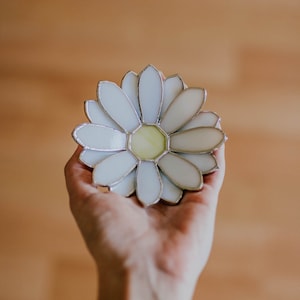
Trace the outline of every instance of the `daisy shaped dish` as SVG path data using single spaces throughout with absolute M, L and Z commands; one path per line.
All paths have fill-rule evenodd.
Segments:
M 139 74 L 129 71 L 122 79 L 121 87 L 110 81 L 99 81 L 97 92 L 98 101 L 92 100 L 85 101 L 85 111 L 90 123 L 84 123 L 75 128 L 73 134 L 74 140 L 84 148 L 79 158 L 83 163 L 93 169 L 93 181 L 95 185 L 108 187 L 112 191 L 126 197 L 134 193 L 142 204 L 146 206 L 156 203 L 161 199 L 172 204 L 179 203 L 184 190 L 201 190 L 203 183 L 203 176 L 216 170 L 218 166 L 213 151 L 222 145 L 225 140 L 225 135 L 219 125 L 220 118 L 214 112 L 200 111 L 206 99 L 206 91 L 201 88 L 188 88 L 178 74 L 165 78 L 163 74 L 150 64 Z

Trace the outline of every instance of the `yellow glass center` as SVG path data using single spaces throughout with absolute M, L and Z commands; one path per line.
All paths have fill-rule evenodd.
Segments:
M 132 152 L 138 157 L 143 160 L 152 160 L 160 156 L 166 149 L 167 145 L 167 141 L 166 137 L 158 127 L 154 125 L 144 125 L 134 133 L 132 134 L 131 139 L 131 143 L 130 147 Z

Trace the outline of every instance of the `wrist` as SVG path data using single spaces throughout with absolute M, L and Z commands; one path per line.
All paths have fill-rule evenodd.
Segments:
M 162 300 L 171 299 L 173 300 L 192 299 L 194 287 L 189 288 L 189 284 L 183 281 L 173 277 L 156 267 L 150 259 L 146 258 L 133 263 L 125 263 L 121 265 L 107 266 L 98 267 L 98 285 L 99 289 L 98 294 L 98 300 L 109 300 L 113 299 L 124 300 Z
M 96 299 L 101 300 L 118 299 L 123 300 L 128 299 L 127 294 L 128 296 L 128 274 L 125 269 L 112 267 L 112 268 L 103 268 L 98 267 L 98 298 Z
M 108 266 L 104 266 L 98 267 L 98 300 L 109 300 L 113 299 L 124 300 L 148 300 L 161 299 L 157 296 L 157 292 L 155 286 L 155 278 L 152 278 L 155 273 L 143 266 L 145 262 L 141 265 L 131 264 L 126 263 L 122 264 L 116 264 Z

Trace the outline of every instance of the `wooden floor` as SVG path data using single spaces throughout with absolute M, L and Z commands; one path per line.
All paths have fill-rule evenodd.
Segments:
M 198 284 L 194 299 L 225 300 L 293 300 L 300 299 L 300 203 L 299 183 L 300 159 L 300 2 L 295 0 L 254 1 L 222 0 L 152 1 L 131 1 L 9 0 L 0 3 L 0 89 L 1 93 L 0 128 L 1 137 L 0 160 L 0 300 L 95 300 L 96 280 L 94 266 L 69 211 L 63 176 L 63 166 L 75 148 L 70 132 L 76 125 L 84 121 L 83 100 L 95 98 L 97 80 L 111 80 L 119 83 L 124 73 L 131 69 L 138 72 L 151 63 L 168 75 L 178 72 L 189 86 L 203 86 L 209 91 L 205 109 L 217 111 L 222 117 L 224 129 L 229 137 L 227 144 L 227 174 L 219 205 L 214 246 L 210 260 Z

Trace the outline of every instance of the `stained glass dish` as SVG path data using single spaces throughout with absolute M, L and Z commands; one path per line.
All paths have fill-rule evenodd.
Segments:
M 93 169 L 93 181 L 95 185 L 107 187 L 111 191 L 127 197 L 135 193 L 140 202 L 145 206 L 151 205 L 163 200 L 171 204 L 177 204 L 182 197 L 184 190 L 198 191 L 203 187 L 203 176 L 216 170 L 218 166 L 213 151 L 221 146 L 225 139 L 225 135 L 219 125 L 220 119 L 216 113 L 201 110 L 207 95 L 206 90 L 199 88 L 187 87 L 179 75 L 172 76 L 165 78 L 163 74 L 152 65 L 148 66 L 138 74 L 130 71 L 122 78 L 121 86 L 109 81 L 99 81 L 97 92 L 97 100 L 85 100 L 85 111 L 89 122 L 77 126 L 73 132 L 74 140 L 84 148 L 79 158 L 83 163 Z

